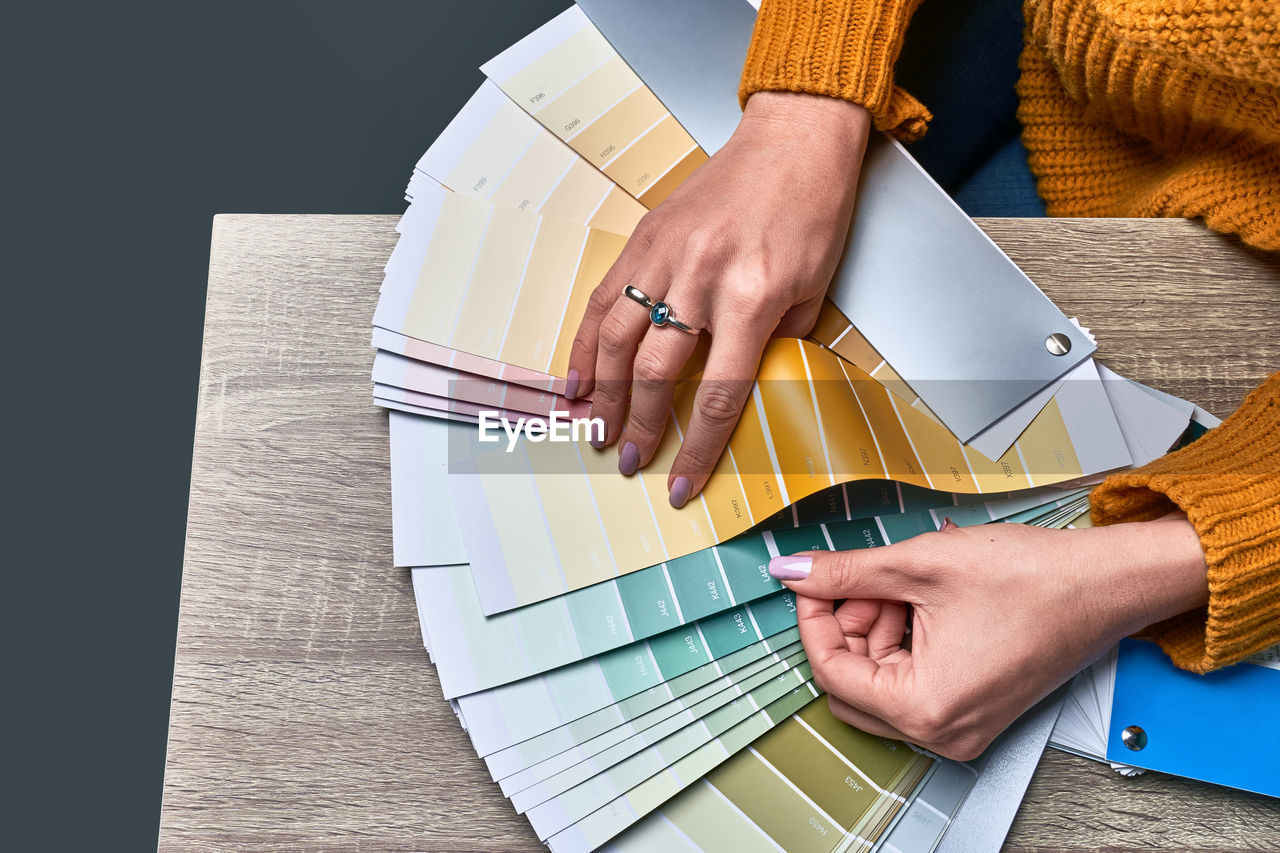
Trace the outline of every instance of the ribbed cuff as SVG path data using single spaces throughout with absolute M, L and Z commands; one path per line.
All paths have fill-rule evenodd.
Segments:
M 757 91 L 793 91 L 837 97 L 866 107 L 877 129 L 889 132 L 905 142 L 922 137 L 932 116 L 919 101 L 893 84 L 893 67 L 898 57 L 909 20 L 921 0 L 763 0 L 743 70 L 739 92 L 742 105 Z
M 1201 673 L 1231 664 L 1280 641 L 1280 373 L 1276 373 L 1251 393 L 1231 417 L 1193 443 L 1142 468 L 1109 477 L 1091 495 L 1093 522 L 1100 525 L 1153 519 L 1176 509 L 1183 511 L 1200 536 L 1208 566 L 1209 606 L 1151 626 L 1149 631 L 1178 667 Z

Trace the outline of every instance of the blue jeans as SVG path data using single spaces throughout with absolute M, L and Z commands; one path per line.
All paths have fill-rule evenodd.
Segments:
M 1045 212 L 1029 168 L 1016 116 L 1017 100 L 1014 88 L 1018 75 L 1017 60 L 1022 47 L 1023 18 L 1018 0 L 936 0 L 921 4 L 910 25 L 896 70 L 896 82 L 926 105 L 935 116 L 924 139 L 907 147 L 921 164 L 970 216 L 1044 216 Z

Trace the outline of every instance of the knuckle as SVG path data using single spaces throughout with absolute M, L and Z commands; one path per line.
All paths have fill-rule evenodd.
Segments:
M 603 315 L 613 305 L 616 300 L 615 288 L 610 286 L 607 280 L 594 288 L 588 300 L 588 314 Z
M 685 241 L 686 252 L 695 264 L 713 264 L 725 261 L 732 255 L 735 243 L 735 239 L 729 229 L 722 226 L 697 227 L 689 233 Z
M 572 355 L 580 358 L 584 358 L 590 355 L 593 351 L 593 347 L 589 336 L 580 332 L 574 339 L 572 344 L 571 351 Z
M 718 459 L 718 451 L 701 444 L 692 444 L 686 440 L 681 449 L 681 458 L 691 472 L 699 474 L 709 473 L 714 469 Z
M 934 532 L 918 536 L 898 544 L 900 559 L 896 561 L 896 571 L 914 584 L 925 586 L 931 585 L 939 579 L 937 568 L 953 564 L 955 559 L 954 541 L 945 540 L 942 533 Z
M 703 418 L 712 425 L 717 427 L 735 424 L 742 410 L 743 401 L 740 393 L 727 382 L 703 382 L 698 397 L 698 409 Z
M 946 740 L 951 717 L 941 703 L 935 700 L 930 700 L 917 705 L 906 717 L 902 731 L 913 739 L 925 742 L 935 743 Z
M 778 309 L 781 303 L 780 295 L 770 288 L 758 286 L 744 285 L 740 289 L 736 296 L 739 312 L 752 317 L 758 317 L 778 313 Z
M 671 380 L 671 371 L 659 352 L 652 348 L 642 345 L 637 354 L 633 367 L 633 374 L 637 382 L 649 385 L 660 385 Z
M 634 228 L 629 239 L 629 244 L 634 243 L 640 248 L 646 247 L 651 244 L 656 236 L 662 229 L 662 224 L 665 214 L 658 209 L 654 209 L 644 214 Z
M 621 358 L 629 351 L 631 344 L 629 331 L 627 323 L 618 315 L 610 312 L 601 322 L 599 333 L 599 346 L 601 351 L 610 358 Z
M 762 269 L 757 269 L 753 272 L 749 265 L 744 273 L 735 277 L 732 295 L 732 310 L 738 316 L 754 319 L 767 316 L 780 316 L 788 305 L 786 299 L 787 287 L 780 286 L 776 280 Z
M 667 417 L 666 411 L 632 405 L 628 418 L 628 430 L 638 437 L 647 438 L 652 438 L 660 435 L 665 428 Z
M 830 585 L 834 589 L 846 592 L 851 592 L 853 587 L 854 575 L 852 563 L 847 554 L 843 553 L 835 553 L 826 560 L 826 574 Z
M 923 560 L 935 560 L 949 553 L 954 551 L 954 541 L 941 532 L 933 531 L 913 539 L 912 543 L 918 559 Z
M 593 397 L 593 406 L 600 408 L 618 408 L 625 397 L 626 392 L 623 383 L 616 380 L 607 380 L 603 381 L 597 380 Z

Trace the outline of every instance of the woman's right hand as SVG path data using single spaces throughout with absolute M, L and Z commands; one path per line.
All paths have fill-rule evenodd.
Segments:
M 679 320 L 710 335 L 711 343 L 687 433 L 667 479 L 671 504 L 681 506 L 700 491 L 728 443 L 750 392 L 765 345 L 772 336 L 802 336 L 810 332 L 847 241 L 859 171 L 870 128 L 870 117 L 864 108 L 832 97 L 784 92 L 759 92 L 751 97 L 732 139 L 666 200 L 643 218 L 613 267 L 593 293 L 573 345 L 567 387 L 568 397 L 593 394 L 592 415 L 606 422 L 605 445 L 619 443 L 619 469 L 629 475 L 649 463 L 667 426 L 677 378 L 700 337 L 673 328 L 652 326 L 647 310 L 622 294 L 627 284 L 673 307 Z

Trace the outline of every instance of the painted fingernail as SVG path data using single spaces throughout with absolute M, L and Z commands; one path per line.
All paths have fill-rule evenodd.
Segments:
M 689 498 L 691 489 L 691 483 L 687 477 L 680 476 L 675 479 L 669 492 L 669 500 L 672 506 L 676 508 L 682 508 L 687 502 Z
M 567 400 L 575 400 L 577 396 L 580 380 L 580 375 L 576 369 L 570 369 L 566 378 L 564 396 Z
M 806 579 L 810 575 L 812 564 L 812 558 L 805 556 L 779 556 L 771 559 L 768 568 L 769 574 L 775 579 L 785 581 Z
M 621 473 L 628 476 L 632 475 L 636 472 L 639 462 L 639 452 L 637 447 L 632 442 L 628 441 L 623 444 L 620 455 L 618 466 Z
M 605 445 L 608 432 L 608 426 L 602 421 L 599 422 L 604 428 L 598 429 L 593 428 L 588 430 L 589 438 L 589 444 L 597 450 L 602 449 Z M 588 410 L 588 417 L 594 419 L 594 412 L 593 407 Z

